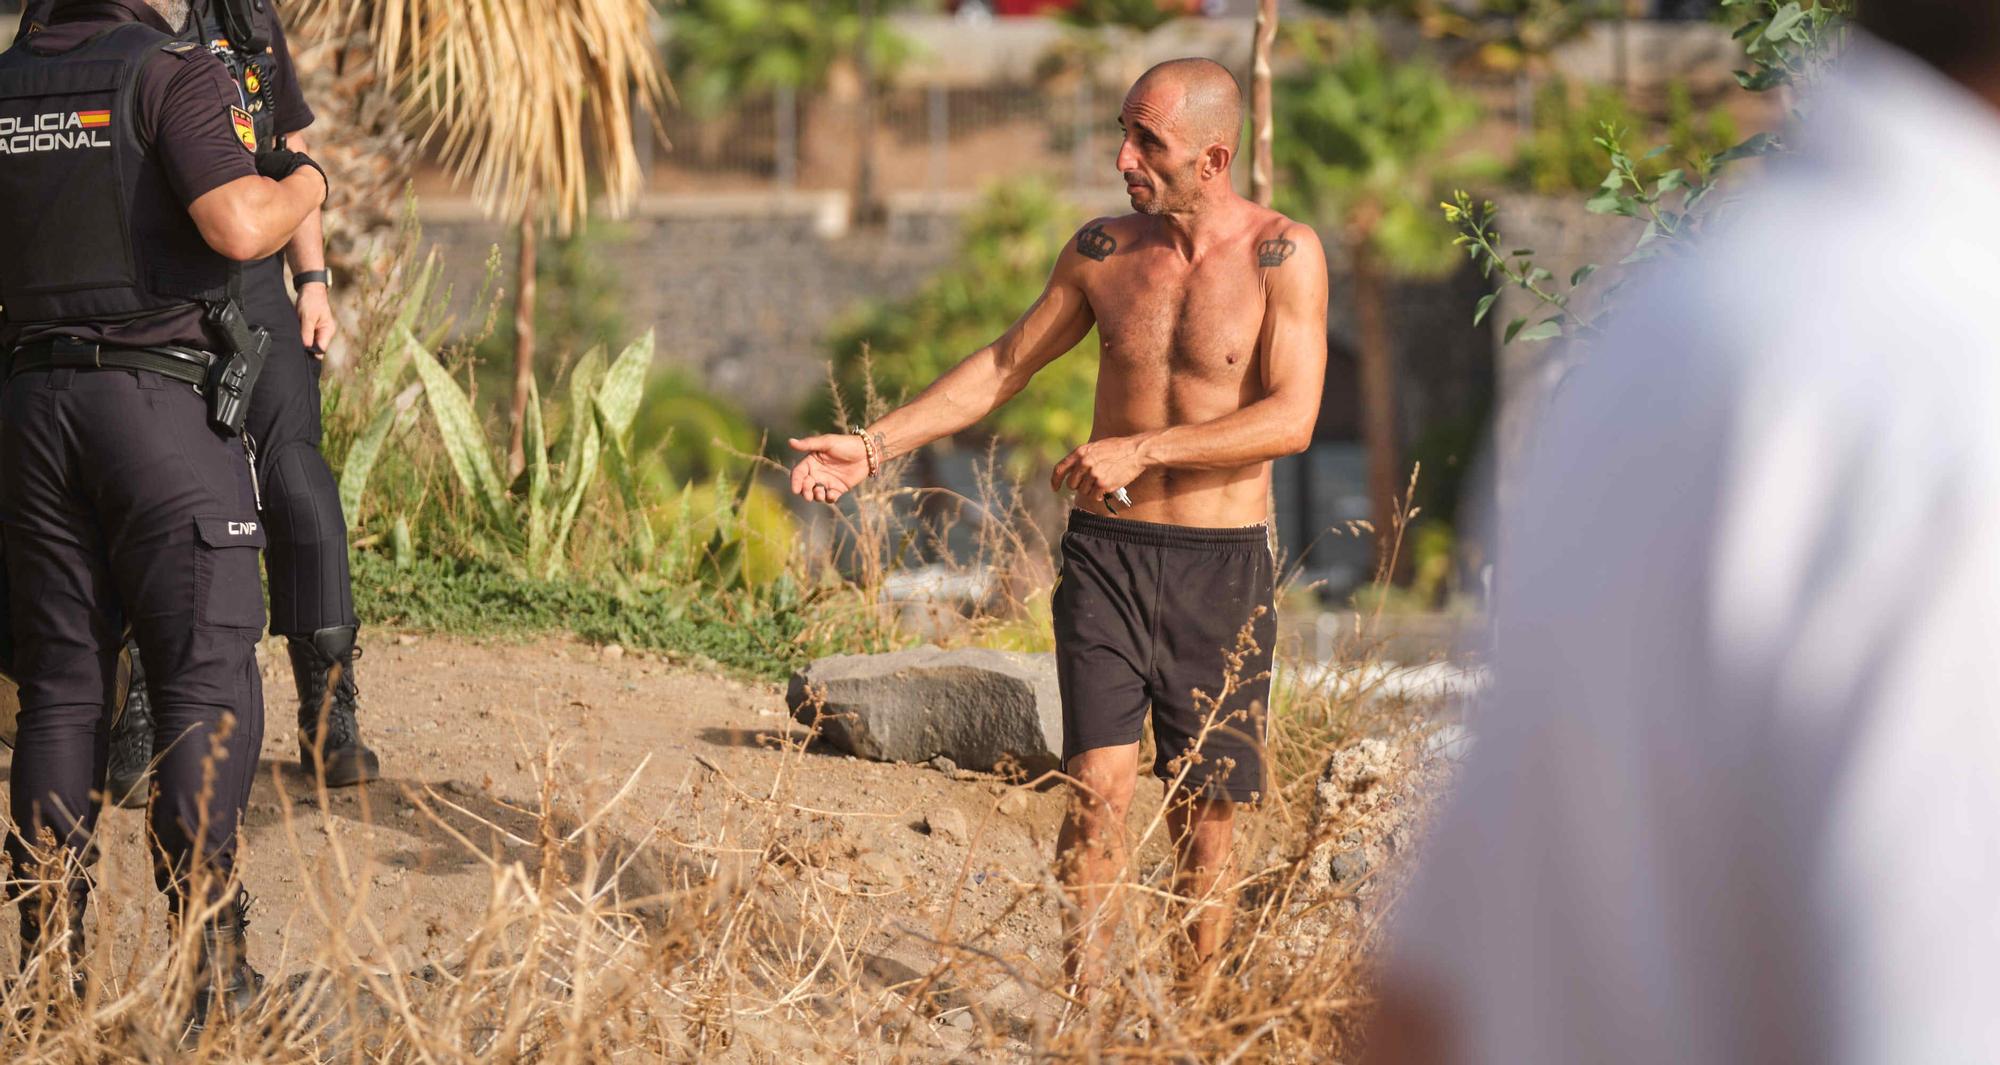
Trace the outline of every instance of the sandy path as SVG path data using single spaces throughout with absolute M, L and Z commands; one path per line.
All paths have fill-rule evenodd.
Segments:
M 559 804 L 571 821 L 599 805 L 645 765 L 601 828 L 617 847 L 648 839 L 662 857 L 632 870 L 635 894 L 672 885 L 662 833 L 722 838 L 781 771 L 792 774 L 791 802 L 828 813 L 805 816 L 825 842 L 816 874 L 849 896 L 878 980 L 891 982 L 931 968 L 937 953 L 924 942 L 949 913 L 954 930 L 988 929 L 981 941 L 1046 967 L 1055 961 L 1055 913 L 1044 900 L 1009 912 L 1018 879 L 1042 879 L 1061 807 L 1059 797 L 923 767 L 875 764 L 828 753 L 773 750 L 766 737 L 791 730 L 780 686 L 696 674 L 644 655 L 616 655 L 567 640 L 489 645 L 377 632 L 361 664 L 364 732 L 382 756 L 387 780 L 319 799 L 297 768 L 290 679 L 280 654 L 266 656 L 267 734 L 246 828 L 246 881 L 254 896 L 253 961 L 269 976 L 298 973 L 320 947 L 329 925 L 344 926 L 356 951 L 388 971 L 451 964 L 493 893 L 487 864 L 454 831 L 478 843 L 480 851 L 533 864 L 534 850 L 497 836 L 481 819 L 532 839 L 538 786 L 535 770 L 552 740 L 561 745 L 564 774 L 592 782 Z M 108 923 L 113 965 L 151 961 L 164 946 L 164 904 L 152 887 L 140 844 L 141 812 L 115 809 L 106 815 L 98 897 L 99 949 Z M 930 818 L 954 807 L 976 840 L 977 860 L 968 860 L 970 843 L 927 831 Z M 369 919 L 328 922 L 314 906 L 352 901 Z M 1146 783 L 1138 807 L 1150 805 L 1158 786 Z

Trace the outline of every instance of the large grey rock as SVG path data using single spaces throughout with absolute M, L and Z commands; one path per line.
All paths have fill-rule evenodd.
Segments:
M 797 719 L 810 726 L 817 719 L 824 737 L 842 751 L 875 760 L 920 763 L 942 756 L 962 767 L 988 771 L 1011 763 L 1033 774 L 1057 767 L 1060 757 L 1062 723 L 1053 657 L 978 649 L 944 650 L 929 646 L 881 655 L 846 655 L 819 659 L 792 678 L 787 701 Z

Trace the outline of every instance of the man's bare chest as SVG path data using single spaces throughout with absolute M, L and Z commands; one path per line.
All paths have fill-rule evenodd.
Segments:
M 1159 265 L 1137 255 L 1114 271 L 1106 271 L 1086 292 L 1097 320 L 1104 365 L 1129 372 L 1157 371 L 1199 377 L 1238 379 L 1253 363 L 1265 315 L 1265 294 L 1257 270 L 1218 263 L 1189 268 L 1180 264 Z

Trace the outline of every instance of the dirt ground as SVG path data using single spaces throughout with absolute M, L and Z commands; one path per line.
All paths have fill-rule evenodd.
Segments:
M 382 754 L 385 781 L 321 797 L 298 770 L 289 671 L 275 642 L 264 647 L 267 725 L 260 776 L 246 818 L 244 879 L 253 896 L 253 963 L 277 982 L 308 968 L 329 926 L 345 928 L 355 950 L 386 973 L 450 965 L 495 893 L 487 856 L 533 866 L 539 766 L 553 743 L 567 788 L 558 806 L 573 825 L 617 798 L 596 829 L 614 851 L 662 855 L 626 871 L 633 895 L 673 890 L 674 851 L 729 850 L 732 817 L 747 825 L 780 772 L 793 774 L 784 802 L 792 816 L 817 824 L 824 846 L 805 865 L 851 908 L 872 979 L 890 985 L 928 971 L 938 959 L 933 936 L 970 936 L 987 949 L 1052 968 L 1058 959 L 1057 914 L 1045 898 L 1021 905 L 1020 883 L 1044 881 L 1061 811 L 1060 793 L 1015 787 L 995 777 L 862 761 L 818 748 L 778 750 L 772 738 L 804 734 L 789 721 L 780 686 L 702 675 L 649 656 L 552 639 L 525 646 L 376 632 L 359 667 L 364 736 Z M 141 845 L 141 811 L 110 810 L 101 831 L 96 949 L 112 948 L 111 965 L 142 964 L 165 947 L 164 903 L 153 889 Z M 1135 811 L 1156 807 L 1160 784 L 1143 780 Z M 1052 1007 L 1017 988 L 1017 1010 L 1039 1015 Z M 350 904 L 368 919 L 325 915 Z M 934 1019 L 947 1036 L 951 1016 Z

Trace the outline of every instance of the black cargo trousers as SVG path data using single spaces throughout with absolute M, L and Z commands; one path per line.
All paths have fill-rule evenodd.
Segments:
M 286 293 L 280 256 L 246 266 L 243 279 L 244 314 L 250 325 L 271 331 L 269 356 L 251 400 L 246 428 L 254 442 L 269 544 L 265 555 L 270 589 L 271 632 L 287 636 L 309 636 L 322 629 L 357 625 L 352 599 L 346 527 L 336 482 L 319 449 L 322 433 L 319 360 L 305 352 L 296 312 Z
M 198 871 L 209 873 L 202 895 L 216 898 L 234 865 L 238 825 L 255 773 L 265 717 L 255 650 L 265 620 L 257 561 L 265 540 L 252 473 L 242 442 L 211 429 L 205 400 L 190 386 L 148 371 L 93 369 L 32 370 L 9 378 L 0 394 L 0 508 L 22 709 L 9 782 L 14 823 L 6 844 L 17 878 L 32 876 L 40 858 L 63 858 L 39 845 L 53 840 L 79 865 L 88 864 L 109 735 L 108 712 L 122 625 L 129 623 L 137 637 L 156 719 L 157 789 L 149 814 L 157 882 L 178 903 Z M 68 890 L 80 896 L 86 886 L 74 876 Z

